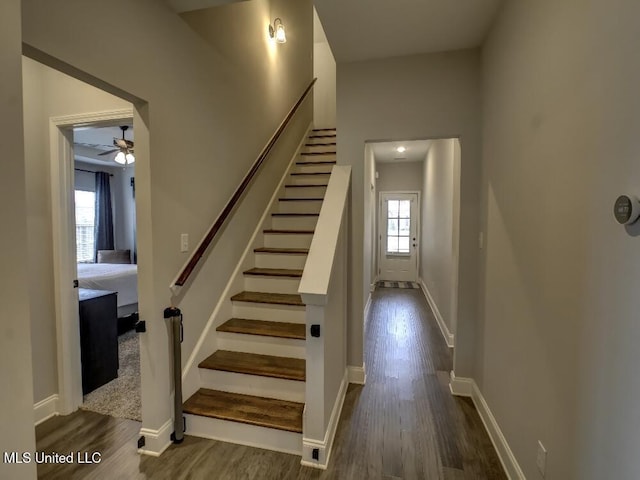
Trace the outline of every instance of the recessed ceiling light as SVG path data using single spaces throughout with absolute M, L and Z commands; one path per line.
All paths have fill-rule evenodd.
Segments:
M 403 153 L 407 150 L 406 149 L 404 146 L 400 146 L 396 148 L 396 151 L 399 153 Z

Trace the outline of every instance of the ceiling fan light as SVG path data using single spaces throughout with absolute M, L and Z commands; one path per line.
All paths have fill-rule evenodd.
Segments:
M 127 161 L 125 154 L 121 151 L 117 153 L 114 159 L 115 162 L 119 164 L 126 165 Z
M 133 154 L 129 153 L 125 154 L 126 164 L 131 164 L 135 162 L 135 158 Z

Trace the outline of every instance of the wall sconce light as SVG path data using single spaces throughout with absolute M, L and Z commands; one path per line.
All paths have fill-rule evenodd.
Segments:
M 286 43 L 286 39 L 285 28 L 280 18 L 276 18 L 273 23 L 273 25 L 269 24 L 269 34 L 270 38 L 274 39 L 278 43 Z

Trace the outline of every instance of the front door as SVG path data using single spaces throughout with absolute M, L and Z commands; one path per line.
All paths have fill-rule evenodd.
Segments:
M 417 226 L 419 215 L 418 193 L 389 193 L 381 192 L 380 205 L 379 240 L 380 238 L 379 279 L 390 281 L 417 281 L 417 249 L 418 245 Z

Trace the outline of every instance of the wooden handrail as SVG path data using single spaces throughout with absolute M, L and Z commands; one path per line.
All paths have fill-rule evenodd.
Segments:
M 228 218 L 230 214 L 274 146 L 300 106 L 306 98 L 318 78 L 314 78 L 284 119 L 265 146 L 249 171 L 245 176 L 240 184 L 232 196 L 216 219 L 214 223 L 196 249 L 172 285 L 172 290 L 176 287 L 182 287 L 187 281 L 193 271 L 220 229 Z

